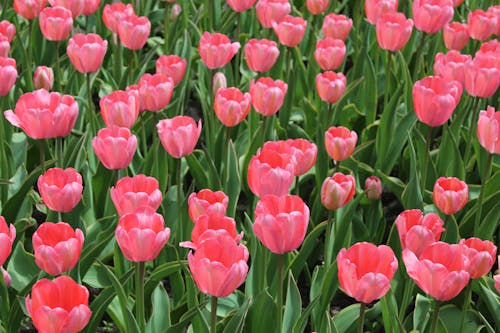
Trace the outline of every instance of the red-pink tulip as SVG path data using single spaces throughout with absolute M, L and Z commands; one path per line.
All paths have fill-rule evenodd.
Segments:
M 48 0 L 48 1 L 52 7 L 59 6 L 61 6 L 71 11 L 73 19 L 74 18 L 75 18 L 83 13 L 83 10 L 85 6 L 85 2 L 89 0 Z
M 192 153 L 198 141 L 202 128 L 201 119 L 196 123 L 194 119 L 188 116 L 177 116 L 173 118 L 161 120 L 157 125 L 158 132 L 162 145 L 169 154 L 175 158 L 181 158 Z
M 468 187 L 466 183 L 454 177 L 441 177 L 436 180 L 432 196 L 435 204 L 444 214 L 451 215 L 457 212 L 463 208 L 467 202 L 468 198 Z
M 204 32 L 200 40 L 198 50 L 203 63 L 210 69 L 222 68 L 231 60 L 238 51 L 240 47 L 240 43 L 238 42 L 231 43 L 230 39 L 226 35 L 219 33 L 210 34 L 209 32 Z
M 137 140 L 136 136 L 132 134 L 128 128 L 114 126 L 112 127 L 103 128 L 98 131 L 97 136 L 93 138 L 92 145 L 94 152 L 105 167 L 112 170 L 121 169 L 128 167 L 132 160 L 136 150 L 137 144 Z
M 243 283 L 247 275 L 248 269 L 247 263 L 249 255 L 247 248 L 243 244 L 238 244 L 232 236 L 224 229 L 206 231 L 200 238 L 195 252 L 190 251 L 188 255 L 188 262 L 191 273 L 196 284 L 200 291 L 206 294 L 217 297 L 224 297 L 228 296 L 238 287 Z
M 132 4 L 126 4 L 119 2 L 110 4 L 106 4 L 103 9 L 102 19 L 107 28 L 113 32 L 113 33 L 118 34 L 120 24 L 125 17 L 130 16 L 135 14 L 134 9 Z
M 64 95 L 54 92 L 50 93 L 44 89 L 40 89 L 35 91 L 23 94 L 18 100 L 14 112 L 11 110 L 4 111 L 4 115 L 11 124 L 24 130 L 27 136 L 34 139 L 43 139 L 59 137 L 64 137 L 70 134 L 76 121 L 78 114 L 78 104 L 72 96 L 68 95 Z
M 434 67 L 434 74 L 441 77 L 447 81 L 452 81 L 454 80 L 460 82 L 463 86 L 465 83 L 465 67 L 466 63 L 472 60 L 471 56 L 467 54 L 462 54 L 455 50 L 451 50 L 445 54 L 441 53 L 436 54 L 435 58 Z
M 107 41 L 102 39 L 99 35 L 91 33 L 89 34 L 84 34 L 78 33 L 68 40 L 67 54 L 74 67 L 81 73 L 89 73 L 98 71 L 101 66 L 107 50 Z
M 392 249 L 385 245 L 377 246 L 371 243 L 361 242 L 353 245 L 347 249 L 342 248 L 337 256 L 338 274 L 339 283 L 343 291 L 349 296 L 355 298 L 358 302 L 369 303 L 382 297 L 389 291 L 391 281 L 398 267 L 398 261 Z
M 46 0 L 14 0 L 13 5 L 15 12 L 26 19 L 31 20 L 39 16 L 41 11 L 46 5 Z
M 464 248 L 464 254 L 468 257 L 469 261 L 469 265 L 467 269 L 472 279 L 476 279 L 481 277 L 487 274 L 491 270 L 496 259 L 497 248 L 491 241 L 487 240 L 482 240 L 475 237 L 467 239 L 463 239 L 459 242 Z
M 193 222 L 196 222 L 199 217 L 203 215 L 207 215 L 211 213 L 218 212 L 225 215 L 229 200 L 228 196 L 222 191 L 213 191 L 209 189 L 203 189 L 196 193 L 191 193 L 188 199 L 188 212 L 190 217 Z
M 266 39 L 251 39 L 245 44 L 244 51 L 246 62 L 250 70 L 257 72 L 266 72 L 270 70 L 275 63 L 280 53 L 276 42 Z
M 495 282 L 494 284 L 495 288 L 500 295 L 500 274 L 498 274 L 493 277 Z M 500 263 L 500 258 L 499 261 Z
M 133 50 L 138 50 L 142 48 L 146 43 L 150 33 L 151 29 L 151 23 L 148 18 L 144 16 L 129 15 L 122 17 L 118 25 L 118 35 L 120 40 L 124 47 Z
M 303 201 L 300 197 L 292 195 L 277 196 L 273 195 L 267 195 L 260 198 L 255 209 L 255 221 L 253 225 L 253 230 L 256 236 L 263 244 L 267 248 L 273 253 L 282 254 L 292 251 L 299 247 L 302 243 L 306 234 L 309 221 L 310 213 L 308 206 Z
M 328 71 L 323 73 L 319 73 L 316 77 L 316 87 L 319 95 L 322 100 L 328 103 L 335 103 L 341 98 L 345 91 L 347 83 L 346 78 L 343 73 L 336 73 L 332 71 Z
M 31 290 L 31 296 L 26 296 L 26 308 L 33 321 L 33 324 L 39 332 L 56 333 L 54 332 L 75 333 L 80 331 L 86 326 L 90 319 L 91 315 L 91 311 L 88 305 L 89 299 L 89 293 L 86 287 L 78 284 L 70 277 L 66 276 L 60 276 L 53 280 L 41 279 L 34 284 Z
M 346 47 L 344 42 L 340 39 L 335 39 L 326 37 L 328 38 L 320 40 L 316 43 L 316 48 L 314 53 L 314 57 L 316 61 L 322 70 L 334 70 L 340 67 L 343 63 L 346 51 Z
M 155 112 L 162 110 L 168 105 L 171 99 L 174 87 L 174 82 L 171 77 L 160 74 L 156 74 L 152 75 L 147 73 L 141 77 L 138 84 L 140 104 L 140 109 Z
M 351 131 L 347 128 L 342 126 L 337 126 L 339 127 L 331 126 L 325 133 L 325 147 L 328 154 L 333 160 L 338 161 L 342 161 L 348 159 L 352 154 L 355 148 L 357 141 L 358 137 L 356 131 Z
M 500 5 L 496 5 L 494 6 L 490 6 L 487 11 L 495 16 L 496 20 L 496 29 L 494 33 L 495 35 L 500 36 Z
M 9 40 L 8 42 L 8 38 L 5 36 L 0 34 L 0 58 L 8 57 L 8 55 L 10 51 L 11 46 Z
M 353 197 L 355 193 L 355 178 L 351 175 L 345 175 L 339 172 L 335 172 L 331 177 L 326 178 L 322 185 L 321 190 L 321 200 L 323 205 L 329 210 L 334 210 L 342 207 L 348 204 Z
M 295 17 L 287 15 L 278 22 L 273 22 L 272 26 L 281 44 L 282 44 L 288 47 L 294 47 L 298 45 L 302 40 L 304 36 L 307 25 L 307 21 L 300 17 Z
M 241 12 L 245 11 L 249 9 L 255 4 L 256 0 L 226 0 L 227 4 L 235 11 L 237 12 Z
M 84 241 L 84 237 L 83 232 L 79 229 L 73 230 L 70 225 L 64 222 L 53 223 L 51 222 L 45 222 L 38 227 L 32 237 L 35 260 L 35 262 L 39 268 L 51 275 L 56 276 L 73 269 L 76 265 L 80 257 Z
M 484 98 L 488 98 L 494 95 L 500 84 L 500 71 L 498 55 L 491 57 L 482 55 L 484 56 L 477 56 L 471 61 L 466 64 L 465 69 L 465 90 L 472 96 Z
M 16 33 L 16 29 L 14 25 L 10 22 L 6 20 L 2 20 L 1 22 L 0 20 L 0 34 L 5 36 L 9 42 L 9 43 L 12 42 L 13 39 Z
M 75 169 L 71 168 L 64 169 L 58 168 L 51 168 L 39 177 L 37 183 L 39 191 L 43 201 L 47 207 L 54 211 L 61 212 L 69 212 L 78 204 L 81 199 L 83 190 L 82 179 L 81 175 Z
M 276 113 L 280 109 L 283 104 L 286 93 L 288 88 L 287 84 L 280 80 L 275 81 L 272 79 L 267 77 L 263 77 L 255 81 L 252 80 L 250 84 L 250 91 L 252 106 L 254 107 L 255 111 L 265 116 L 270 116 Z
M 13 243 L 16 237 L 16 230 L 13 224 L 7 225 L 4 217 L 0 215 L 0 266 L 2 266 L 5 262 L 11 253 Z
M 433 34 L 442 29 L 453 17 L 453 13 L 454 13 L 452 0 L 414 0 L 412 6 L 413 18 L 416 28 L 424 32 Z
M 139 112 L 139 97 L 135 94 L 120 90 L 116 90 L 108 95 L 101 98 L 99 103 L 102 117 L 105 124 L 108 127 L 114 126 L 131 128 L 137 119 Z
M 381 197 L 382 191 L 382 185 L 381 181 L 378 177 L 374 176 L 369 176 L 365 181 L 365 191 L 366 195 L 369 200 L 377 200 Z
M 331 14 L 326 15 L 323 21 L 322 30 L 324 38 L 331 38 L 345 40 L 349 34 L 352 27 L 353 20 L 344 15 L 340 15 L 333 13 L 329 13 Z
M 469 12 L 467 21 L 468 25 L 468 31 L 471 38 L 482 41 L 489 39 L 496 31 L 497 21 L 496 15 L 490 12 L 485 11 L 478 9 L 473 11 Z
M 156 213 L 154 209 L 148 206 L 137 208 L 134 212 L 121 216 L 116 229 L 115 234 L 116 240 L 126 259 L 133 262 L 144 262 L 154 260 L 159 254 L 170 237 L 170 229 L 164 227 L 164 220 L 162 215 Z
M 100 0 L 85 0 L 84 2 L 83 15 L 88 16 L 93 14 L 96 12 L 100 5 Z
M 44 66 L 38 66 L 35 71 L 33 79 L 33 83 L 35 87 L 35 89 L 44 89 L 48 91 L 52 89 L 54 81 L 54 74 L 52 68 Z
M 237 125 L 246 118 L 250 110 L 251 100 L 251 96 L 248 92 L 243 94 L 239 89 L 232 87 L 227 88 L 219 88 L 216 94 L 214 104 L 214 110 L 219 120 L 227 127 L 232 127 Z
M 278 22 L 291 12 L 291 6 L 288 0 L 260 0 L 257 2 L 256 9 L 257 17 L 261 25 L 266 28 L 271 28 L 273 22 Z
M 187 60 L 175 55 L 161 55 L 156 62 L 156 74 L 163 74 L 172 78 L 174 82 L 174 85 L 178 85 L 182 80 L 184 76 L 187 64 Z
M 299 176 L 304 174 L 308 172 L 314 165 L 316 161 L 317 153 L 317 146 L 313 143 L 305 139 L 299 139 L 289 139 L 285 142 L 290 146 L 291 150 L 291 159 L 293 163 L 294 167 L 294 175 Z
M 419 120 L 429 126 L 434 127 L 442 125 L 450 118 L 459 102 L 462 91 L 462 85 L 457 81 L 449 81 L 437 76 L 430 76 L 418 81 L 413 85 L 412 93 L 414 110 Z
M 10 58 L 0 57 L 0 80 L 2 83 L 0 86 L 0 96 L 7 96 L 14 85 L 17 79 L 17 74 L 18 76 L 16 65 L 16 59 Z
M 42 34 L 47 40 L 54 41 L 61 41 L 66 39 L 69 35 L 73 26 L 73 20 L 71 11 L 61 6 L 57 6 L 55 7 L 47 7 L 42 10 L 39 16 L 39 23 Z
M 427 246 L 423 251 L 421 255 L 417 257 L 410 249 L 403 249 L 403 260 L 408 274 L 423 291 L 438 300 L 442 301 L 446 301 L 456 297 L 469 282 L 470 276 L 467 271 L 468 261 L 467 257 L 463 254 L 463 247 L 457 244 L 450 244 L 442 242 L 436 242 Z
M 146 176 L 142 174 L 139 174 L 132 177 L 124 177 L 118 180 L 115 186 L 110 188 L 110 196 L 119 215 L 122 216 L 126 214 L 134 212 L 138 208 L 145 206 L 148 206 L 152 208 L 156 211 L 162 203 L 162 194 L 159 188 L 159 183 L 155 178 Z
M 386 13 L 380 16 L 376 24 L 376 35 L 379 46 L 383 49 L 391 51 L 398 51 L 406 45 L 411 36 L 413 26 L 413 22 L 411 19 L 407 19 L 403 13 L 391 12 L 393 13 Z
M 459 51 L 463 49 L 467 43 L 469 39 L 469 35 L 468 28 L 467 24 L 465 24 L 458 22 L 451 22 L 444 26 L 443 31 L 443 38 L 446 48 Z
M 364 6 L 367 19 L 371 24 L 375 25 L 378 19 L 382 14 L 386 13 L 397 12 L 398 2 L 397 0 L 366 0 Z
M 327 10 L 330 3 L 330 0 L 307 0 L 306 2 L 306 6 L 309 12 L 314 15 L 317 15 Z
M 239 242 L 243 236 L 243 233 L 238 234 L 236 228 L 236 223 L 234 219 L 226 216 L 221 212 L 214 211 L 210 213 L 202 215 L 196 219 L 191 235 L 191 242 L 182 242 L 180 246 L 196 249 L 199 243 L 202 238 L 200 237 L 208 230 L 223 230 L 227 231 L 230 236 L 234 238 L 236 242 Z
M 399 214 L 395 221 L 401 244 L 402 249 L 410 249 L 418 258 L 427 246 L 439 240 L 443 231 L 446 230 L 443 227 L 443 222 L 437 213 L 429 213 L 425 215 L 418 209 L 413 209 L 409 210 L 406 210 Z
M 487 106 L 487 110 L 482 110 L 479 115 L 478 123 L 477 128 L 477 135 L 480 143 L 482 147 L 492 154 L 500 154 L 500 111 L 495 112 L 495 108 L 491 106 Z

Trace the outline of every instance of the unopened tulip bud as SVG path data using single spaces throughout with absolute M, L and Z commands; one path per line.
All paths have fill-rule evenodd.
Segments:
M 37 89 L 42 89 L 42 88 L 48 91 L 52 89 L 54 81 L 54 76 L 52 68 L 44 66 L 38 66 L 35 71 L 33 81 L 36 90 Z
M 177 3 L 173 5 L 170 14 L 170 19 L 171 21 L 175 21 L 182 11 L 182 7 L 178 4 Z
M 374 176 L 371 176 L 366 179 L 365 184 L 365 189 L 367 198 L 371 200 L 377 200 L 380 198 L 382 191 L 382 185 L 381 181 L 378 177 Z
M 215 96 L 218 89 L 221 88 L 227 88 L 227 81 L 225 76 L 224 73 L 220 72 L 218 72 L 213 76 L 212 87 L 212 95 Z

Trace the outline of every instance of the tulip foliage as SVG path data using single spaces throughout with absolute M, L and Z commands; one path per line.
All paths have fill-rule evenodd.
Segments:
M 500 6 L 494 0 L 376 0 L 354 1 L 304 0 L 177 0 L 155 1 L 13 0 L 0 3 L 0 333 L 33 332 L 61 333 L 266 332 L 489 332 L 500 332 L 500 282 L 498 246 L 500 239 Z

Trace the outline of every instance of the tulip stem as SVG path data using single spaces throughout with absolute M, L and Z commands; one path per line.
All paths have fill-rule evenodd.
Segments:
M 61 91 L 62 84 L 61 83 L 61 74 L 60 65 L 59 46 L 59 41 L 56 41 L 55 43 L 56 63 L 56 77 L 55 81 L 56 87 L 56 91 L 59 92 Z
M 90 123 L 91 129 L 93 134 L 96 134 L 97 128 L 95 127 L 93 111 L 93 104 L 92 97 L 91 84 L 90 73 L 86 73 L 87 94 L 88 96 L 88 120 L 86 120 Z
M 417 50 L 415 59 L 415 63 L 414 79 L 416 79 L 420 70 L 421 58 L 421 56 L 425 43 L 426 36 L 427 34 L 423 32 L 421 32 L 420 42 Z
M 63 139 L 62 137 L 58 137 L 56 138 L 55 139 L 55 156 L 57 163 L 56 161 L 58 167 L 63 168 Z
M 430 151 L 432 138 L 432 127 L 428 126 L 427 125 L 428 129 L 426 139 L 426 150 L 424 154 L 422 171 L 421 180 L 421 192 L 425 193 L 425 189 L 427 180 L 427 173 L 430 155 Z
M 284 254 L 278 254 L 278 282 L 277 299 L 278 331 L 279 332 L 283 331 L 282 330 L 283 312 L 282 314 L 283 302 L 283 284 L 284 258 Z
M 45 143 L 45 140 L 39 140 L 39 146 L 40 158 L 41 168 L 42 172 L 45 172 L 45 151 L 44 147 Z
M 137 262 L 136 265 L 135 277 L 136 297 L 136 316 L 139 327 L 142 333 L 144 331 L 145 325 L 145 320 L 144 297 L 144 286 L 145 266 L 145 262 Z
M 461 316 L 460 327 L 460 331 L 458 332 L 463 333 L 464 331 L 464 327 L 466 315 L 471 299 L 472 286 L 472 282 L 467 285 L 464 303 Z
M 122 60 L 121 54 L 122 52 L 122 46 L 116 34 L 113 34 L 114 39 L 117 40 L 116 48 L 115 52 L 114 71 L 114 77 L 118 85 L 120 85 L 121 81 Z
M 435 307 L 433 315 L 433 319 L 432 321 L 430 333 L 435 333 L 437 325 L 437 323 L 439 319 L 439 311 L 441 304 L 441 302 L 437 300 L 435 302 Z
M 300 195 L 299 186 L 299 177 L 298 174 L 295 178 L 295 195 L 298 196 Z
M 169 27 L 170 9 L 170 5 L 168 1 L 165 1 L 164 23 L 164 52 L 165 54 L 169 54 Z
M 391 68 L 392 60 L 392 53 L 391 51 L 387 51 L 387 58 L 386 77 L 385 87 L 384 104 L 384 110 L 387 106 L 388 102 L 389 91 L 390 87 Z
M 210 333 L 216 333 L 217 314 L 217 304 L 218 298 L 214 296 L 211 296 L 211 324 Z
M 229 127 L 226 127 L 226 143 L 224 149 L 224 169 L 223 178 L 221 181 L 221 186 L 223 190 L 227 193 L 228 187 L 229 167 L 229 155 L 230 151 L 231 131 L 231 127 L 227 126 Z
M 491 164 L 493 155 L 489 153 L 484 166 L 483 174 L 481 178 L 482 184 L 477 202 L 478 208 L 475 219 L 474 230 L 474 235 L 479 236 L 477 237 L 481 236 L 476 234 L 481 223 L 482 210 L 484 195 L 484 190 L 488 179 L 490 175 Z
M 472 117 L 471 119 L 470 130 L 467 132 L 471 135 L 476 135 L 477 123 L 478 114 L 480 106 L 480 101 L 479 97 L 474 97 L 474 100 L 472 110 Z M 472 143 L 472 139 L 468 139 L 466 144 L 466 148 L 464 158 L 464 162 L 467 168 L 469 161 L 471 153 Z
M 359 333 L 363 333 L 365 312 L 366 310 L 366 305 L 365 303 L 361 303 L 360 306 L 359 319 L 357 332 Z
M 180 239 L 185 239 L 184 236 L 184 229 L 182 221 L 183 220 L 182 209 L 182 186 L 181 173 L 182 157 L 177 159 L 177 175 L 176 173 L 177 179 L 177 196 L 178 218 L 178 223 L 180 234 Z
M 331 247 L 330 245 L 332 237 L 332 233 L 334 232 L 333 219 L 334 221 L 334 210 L 329 210 L 328 213 L 327 227 L 325 239 L 324 250 L 324 255 L 325 263 L 328 267 L 329 266 L 331 262 Z

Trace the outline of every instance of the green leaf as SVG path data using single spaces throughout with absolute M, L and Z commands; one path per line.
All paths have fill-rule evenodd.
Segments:
M 339 332 L 345 332 L 359 319 L 360 304 L 353 304 L 343 309 L 337 314 L 333 317 L 333 321 L 335 325 Z
M 272 298 L 266 290 L 262 290 L 260 294 L 252 301 L 246 320 L 246 332 L 258 333 L 267 332 L 276 332 L 276 311 L 277 311 L 275 303 Z
M 247 298 L 244 303 L 240 306 L 238 310 L 231 318 L 225 327 L 223 333 L 240 333 L 244 331 L 246 317 L 249 309 L 250 303 L 250 299 Z
M 318 295 L 310 302 L 306 308 L 302 313 L 298 319 L 297 319 L 293 328 L 293 333 L 300 333 L 304 332 L 305 329 L 308 321 L 309 316 L 310 316 L 313 309 L 319 301 L 320 297 L 319 295 Z
M 169 297 L 162 284 L 159 282 L 153 293 L 152 298 L 152 314 L 150 319 L 146 326 L 146 333 L 158 333 L 166 331 L 171 325 L 170 318 L 170 306 Z
M 307 235 L 302 245 L 298 254 L 293 258 L 288 267 L 286 271 L 291 270 L 292 274 L 298 276 L 303 269 L 309 257 L 319 244 L 320 242 L 319 237 L 327 225 L 327 221 L 323 221 L 314 228 L 314 229 L 307 233 Z
M 415 302 L 415 309 L 413 313 L 413 326 L 414 330 L 423 332 L 429 320 L 431 312 L 431 301 L 427 297 L 420 294 L 417 294 Z
M 20 291 L 26 287 L 40 272 L 40 270 L 36 264 L 35 265 L 34 256 L 26 251 L 25 250 L 22 243 L 18 242 L 13 251 L 10 258 L 7 270 L 11 276 L 12 280 L 11 286 L 18 291 Z
M 302 302 L 300 294 L 294 278 L 291 272 L 290 272 L 288 280 L 287 295 L 285 305 L 285 309 L 284 313 L 283 322 L 282 333 L 291 332 L 296 322 L 296 319 L 300 317 L 302 306 Z
M 415 150 L 411 138 L 408 133 L 409 139 L 410 161 L 410 178 L 408 184 L 403 192 L 402 197 L 403 205 L 405 209 L 410 209 L 414 208 L 423 210 L 423 200 L 420 187 L 420 183 L 417 171 L 418 169 Z

